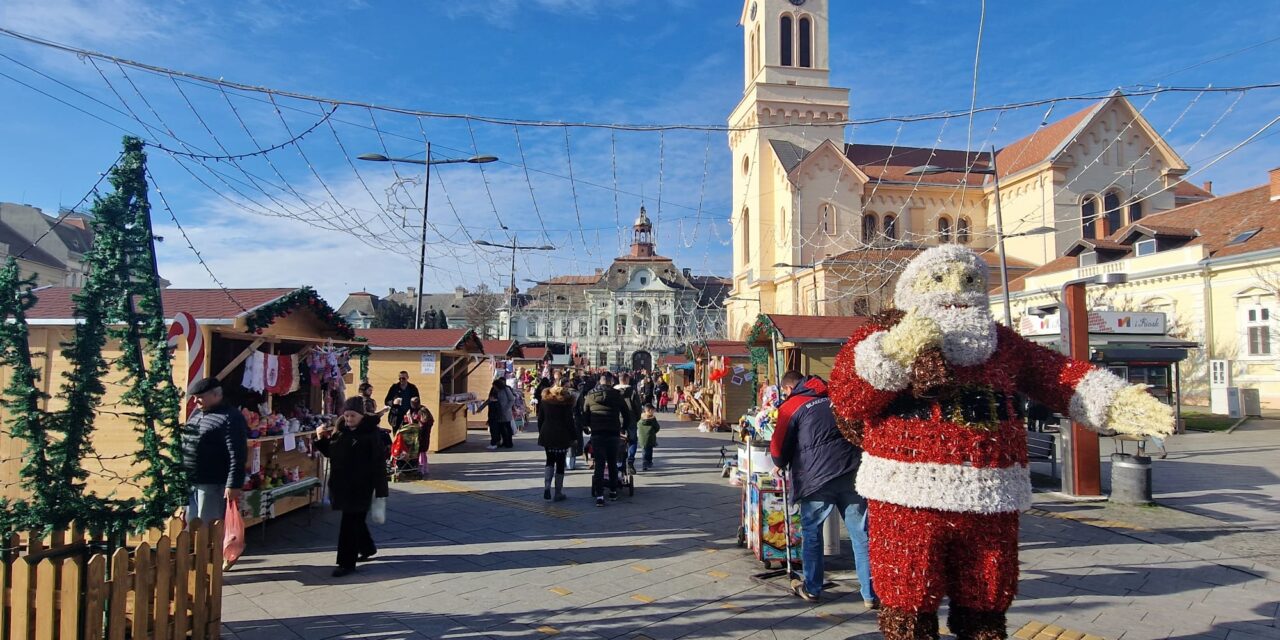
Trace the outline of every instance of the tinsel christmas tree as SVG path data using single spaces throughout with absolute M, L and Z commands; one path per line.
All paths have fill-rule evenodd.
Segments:
M 95 200 L 91 220 L 95 242 L 85 258 L 91 272 L 83 289 L 74 296 L 77 322 L 72 340 L 64 345 L 61 353 L 69 367 L 58 393 L 66 405 L 54 414 L 38 410 L 41 397 L 25 343 L 27 330 L 23 312 L 34 303 L 30 282 L 21 280 L 13 263 L 0 273 L 0 310 L 6 323 L 0 334 L 1 357 L 16 372 L 4 394 L 11 436 L 26 441 L 28 450 L 45 452 L 41 459 L 27 461 L 20 481 L 30 496 L 24 501 L 6 504 L 0 522 L 2 530 L 63 528 L 73 519 L 89 530 L 120 533 L 158 526 L 186 502 L 187 482 L 181 463 L 181 426 L 178 421 L 180 393 L 173 384 L 151 229 L 145 157 L 142 141 L 126 136 L 122 155 L 108 177 L 115 191 Z M 126 387 L 114 411 L 133 422 L 139 443 L 131 467 L 137 471 L 126 480 L 140 487 L 140 499 L 124 499 L 88 493 L 85 460 L 95 457 L 92 444 L 95 422 L 112 368 L 120 373 L 118 384 Z M 120 344 L 121 356 L 112 363 L 105 359 L 103 350 L 112 339 Z

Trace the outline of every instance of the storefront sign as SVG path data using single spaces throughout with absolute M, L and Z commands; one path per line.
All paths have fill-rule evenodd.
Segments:
M 1137 312 L 1091 311 L 1088 315 L 1089 332 L 1093 334 L 1163 335 L 1167 332 L 1166 314 L 1158 312 Z M 1061 333 L 1059 316 L 1056 314 L 1042 317 L 1024 316 L 1019 323 L 1019 333 L 1025 336 L 1054 335 Z
M 421 353 L 420 373 L 425 374 L 435 374 L 437 369 L 438 353 L 431 351 Z

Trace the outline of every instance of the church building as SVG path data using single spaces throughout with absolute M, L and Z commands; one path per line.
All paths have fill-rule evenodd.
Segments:
M 844 142 L 850 106 L 849 89 L 831 86 L 829 19 L 832 0 L 745 0 L 742 11 L 744 94 L 728 119 L 733 172 L 733 290 L 727 304 L 728 336 L 741 339 L 759 314 L 858 315 L 877 312 L 889 303 L 896 273 L 923 246 L 952 242 L 974 246 L 993 265 L 992 284 L 999 284 L 996 253 L 997 214 L 1001 212 L 1010 280 L 1057 258 L 1079 240 L 1098 240 L 1140 218 L 1212 196 L 1182 180 L 1189 167 L 1123 95 L 1115 94 L 1042 126 L 993 152 Z M 962 169 L 956 173 L 921 174 L 910 170 L 926 165 Z M 856 10 L 856 3 L 840 3 L 840 9 Z M 999 178 L 1000 206 L 994 201 Z

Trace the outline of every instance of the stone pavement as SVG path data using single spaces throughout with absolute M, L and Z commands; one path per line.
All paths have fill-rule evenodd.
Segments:
M 388 524 L 372 527 L 380 548 L 378 558 L 344 579 L 331 578 L 337 515 L 322 508 L 296 513 L 249 532 L 249 552 L 225 579 L 223 618 L 227 637 L 236 640 L 318 638 L 626 638 L 664 640 L 679 638 L 877 638 L 874 613 L 864 612 L 849 571 L 836 572 L 837 584 L 816 607 L 750 578 L 764 568 L 735 545 L 740 492 L 718 476 L 719 447 L 731 447 L 727 434 L 699 434 L 686 423 L 664 423 L 656 470 L 640 476 L 636 495 L 599 510 L 588 501 L 589 472 L 582 468 L 568 476 L 569 501 L 551 505 L 541 500 L 542 454 L 529 434 L 518 436 L 515 451 L 485 452 L 479 438 L 450 452 L 433 456 L 431 481 L 393 484 Z M 1010 632 L 1034 622 L 1110 638 L 1279 638 L 1280 578 L 1249 559 L 1118 520 L 1090 516 L 1086 506 L 1045 502 L 1023 517 L 1021 594 L 1010 612 Z

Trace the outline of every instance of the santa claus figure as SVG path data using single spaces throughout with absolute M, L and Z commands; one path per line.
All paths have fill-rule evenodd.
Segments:
M 1022 393 L 1091 428 L 1131 434 L 1168 434 L 1173 428 L 1172 410 L 1138 386 L 1130 385 L 1110 373 L 1032 343 L 992 319 L 988 306 L 987 264 L 973 252 L 955 244 L 925 250 L 907 266 L 896 285 L 896 311 L 855 333 L 839 355 L 831 376 L 830 395 L 846 437 L 859 442 L 865 452 L 857 477 L 857 491 L 869 500 L 870 548 L 873 582 L 881 600 L 880 627 L 886 638 L 938 638 L 938 609 L 943 595 L 949 598 L 949 628 L 959 639 L 1007 638 L 1005 614 L 1017 591 L 1019 513 L 1032 504 L 1024 426 L 1014 394 Z

